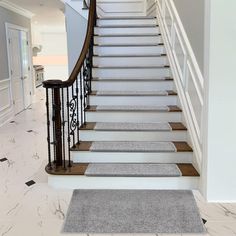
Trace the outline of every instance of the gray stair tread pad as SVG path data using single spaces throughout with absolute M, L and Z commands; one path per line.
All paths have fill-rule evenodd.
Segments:
M 90 151 L 98 152 L 107 151 L 105 152 L 111 151 L 116 152 L 176 152 L 176 148 L 174 144 L 171 142 L 158 142 L 152 141 L 148 142 L 136 141 L 96 141 L 94 142 L 93 142 L 90 148 Z
M 115 106 L 109 105 L 111 106 L 107 105 L 108 106 L 104 105 L 105 106 L 100 105 L 98 107 L 97 105 L 97 110 L 115 110 L 120 111 L 118 110 L 124 111 L 122 110 L 129 111 L 137 111 L 141 110 L 152 111 L 169 111 L 169 107 L 167 106 L 141 106 L 137 105 L 129 106 Z
M 85 173 L 86 176 L 100 176 L 129 177 L 178 177 L 182 175 L 181 172 L 176 164 L 131 164 L 103 163 L 99 164 L 95 163 L 97 164 L 89 164 L 89 165 Z
M 161 95 L 163 96 L 167 96 L 168 94 L 168 92 L 166 91 L 99 91 L 98 90 L 97 95 L 134 95 L 139 96 L 146 95 L 161 96 Z
M 94 129 L 97 130 L 116 130 L 121 131 L 125 130 L 130 131 L 171 131 L 172 129 L 169 123 L 126 123 L 128 122 L 120 123 L 113 122 L 113 123 L 106 122 L 108 123 L 103 122 L 99 122 L 98 124 L 97 122 Z

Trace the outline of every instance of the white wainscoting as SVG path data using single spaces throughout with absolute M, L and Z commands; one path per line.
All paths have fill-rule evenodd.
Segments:
M 146 15 L 146 1 L 144 0 L 98 0 L 97 3 L 97 12 L 100 17 L 104 17 L 127 16 L 142 16 Z
M 190 141 L 193 147 L 195 155 L 194 163 L 201 173 L 202 153 L 202 121 L 203 113 L 204 83 L 203 78 L 189 41 L 175 6 L 173 0 L 159 0 L 157 3 L 157 16 L 164 42 L 166 46 L 168 55 L 176 84 L 177 90 L 179 95 L 185 118 L 185 121 L 190 134 Z
M 0 80 L 0 126 L 1 126 L 7 122 L 7 121 L 13 117 L 13 111 L 11 93 L 10 79 L 3 79 L 5 80 Z

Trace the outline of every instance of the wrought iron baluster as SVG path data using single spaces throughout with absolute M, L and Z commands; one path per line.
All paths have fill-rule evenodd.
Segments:
M 49 99 L 48 88 L 46 88 L 46 103 L 47 119 L 47 134 L 48 150 L 48 165 L 50 170 L 52 169 L 51 156 L 51 144 L 50 129 L 50 120 L 49 113 L 50 115 L 49 110 Z
M 82 74 L 80 71 L 80 111 L 81 123 L 81 127 L 84 123 L 83 108 L 83 83 L 82 79 L 83 81 Z M 82 69 L 83 71 L 83 68 Z
M 80 140 L 80 136 L 79 131 L 80 126 L 79 115 L 79 87 L 78 82 L 78 78 L 77 76 L 76 83 L 76 98 L 77 108 L 76 106 L 77 113 L 76 111 L 77 115 L 77 141 L 79 144 Z
M 84 62 L 83 64 L 83 118 L 85 126 L 86 124 L 86 111 L 85 113 L 86 109 L 87 96 L 86 87 L 86 76 L 87 74 L 86 69 L 84 65 Z
M 69 87 L 67 87 L 67 104 L 66 102 L 67 106 L 67 118 L 68 128 L 67 126 L 68 135 L 67 139 L 68 145 L 68 158 L 69 162 L 68 167 L 71 167 L 71 160 L 70 162 L 71 158 L 70 150 L 71 146 L 70 148 L 71 144 L 70 129 L 70 110 L 69 95 Z
M 62 164 L 62 131 L 61 112 L 61 103 L 60 88 L 54 88 L 54 93 L 53 91 L 54 97 L 54 116 L 55 140 L 56 161 L 56 166 L 61 166 Z
M 54 163 L 56 163 L 56 141 L 55 126 L 55 108 L 54 93 L 54 89 L 51 90 L 52 100 L 52 119 L 51 117 L 52 122 L 53 126 L 52 124 L 53 134 L 53 139 L 51 144 L 53 145 L 53 149 Z
M 65 146 L 65 113 L 64 115 L 65 111 L 64 113 L 65 106 L 64 101 L 65 97 L 64 99 L 64 88 L 61 89 L 62 93 L 61 91 L 62 97 L 62 141 L 63 161 L 64 169 L 66 169 L 66 161 Z

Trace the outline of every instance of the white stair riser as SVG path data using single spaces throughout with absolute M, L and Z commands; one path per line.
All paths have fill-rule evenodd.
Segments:
M 121 78 L 119 77 L 128 78 L 132 78 L 137 77 L 135 78 L 151 77 L 159 76 L 160 77 L 170 77 L 171 73 L 169 68 L 111 68 L 107 69 L 103 68 L 93 68 L 92 74 L 93 72 L 93 77 L 112 77 Z
M 156 105 L 160 106 L 165 105 L 177 105 L 177 96 L 90 96 L 90 105 L 148 105 Z
M 137 37 L 101 37 L 95 36 L 95 44 L 102 45 L 131 45 L 140 45 L 159 44 L 164 42 L 160 36 L 149 36 L 145 37 L 141 36 Z
M 97 22 L 97 26 L 124 26 L 131 25 L 131 26 L 154 25 L 154 26 L 157 25 L 157 19 L 124 19 L 114 19 L 116 20 L 108 19 L 102 20 L 104 19 L 98 19 Z
M 186 141 L 187 139 L 187 135 L 186 131 L 161 131 L 157 132 L 145 131 L 98 131 L 90 130 L 86 131 L 81 129 L 80 134 L 80 138 L 81 140 L 92 141 L 96 140 L 99 141 L 108 141 L 106 140 L 113 141 L 165 141 Z
M 191 163 L 192 159 L 192 154 L 191 152 L 187 153 L 186 152 L 182 153 L 148 153 L 143 153 L 137 152 L 139 153 L 125 152 L 95 152 L 83 151 L 85 152 L 79 151 L 81 152 L 71 152 L 73 162 L 78 163 Z
M 96 66 L 120 66 L 127 66 L 131 67 L 142 66 L 163 66 L 168 65 L 168 62 L 167 57 L 163 56 L 159 57 L 94 57 L 93 60 L 93 65 Z
M 48 183 L 50 187 L 61 189 L 59 188 L 66 189 L 119 189 L 150 190 L 167 189 L 167 190 L 171 189 L 176 190 L 186 190 L 199 189 L 199 177 L 139 177 L 94 177 L 78 176 L 80 175 L 75 176 L 71 176 L 49 175 L 48 179 Z
M 118 91 L 122 90 L 127 91 L 150 91 L 157 90 L 155 91 L 162 90 L 173 90 L 174 88 L 174 86 L 173 81 L 154 81 L 150 82 L 140 81 L 123 81 L 125 82 L 119 81 L 92 81 L 92 90 L 96 91 L 100 90 L 107 91 Z
M 87 115 L 87 121 L 90 122 L 145 122 L 167 122 L 165 121 L 172 122 L 181 122 L 182 120 L 182 113 L 180 112 L 113 112 L 97 111 L 95 112 L 87 112 L 86 117 Z
M 103 17 L 125 16 L 136 16 L 143 15 L 145 14 L 144 9 L 144 1 L 117 1 L 111 0 L 113 1 L 106 0 L 105 2 L 103 1 L 98 1 L 97 6 L 97 11 L 98 15 Z
M 111 46 L 107 47 L 98 46 L 94 46 L 94 53 L 95 55 L 104 56 L 108 56 L 113 55 L 111 56 L 128 55 L 142 55 L 146 56 L 153 55 L 157 55 L 164 54 L 165 52 L 165 50 L 163 46 L 121 46 L 115 47 Z
M 100 28 L 96 27 L 95 30 L 95 35 L 131 35 L 155 35 L 160 34 L 160 31 L 158 27 L 147 27 L 141 28 L 143 27 L 131 28 Z

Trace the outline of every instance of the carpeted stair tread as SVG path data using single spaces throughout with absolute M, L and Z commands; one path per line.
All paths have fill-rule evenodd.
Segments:
M 89 164 L 87 170 L 85 171 L 85 175 L 88 176 L 112 177 L 180 177 L 182 174 L 180 170 L 176 164 L 153 164 L 145 163 L 137 164 L 133 164 L 107 163 L 91 163 L 93 164 Z
M 88 122 L 81 127 L 80 126 L 80 130 L 86 130 L 107 131 L 155 131 L 186 131 L 187 129 L 182 123 L 178 122 L 157 122 L 149 123 L 119 122 Z
M 90 151 L 97 152 L 103 152 L 103 151 L 107 152 L 111 151 L 112 152 L 175 152 L 177 151 L 175 145 L 171 142 L 159 142 L 153 141 L 149 142 L 135 141 L 97 141 L 93 142 L 90 148 Z
M 124 105 L 118 105 L 114 106 L 110 105 L 100 105 L 98 106 L 91 106 L 86 109 L 86 111 L 94 112 L 99 111 L 106 111 L 113 112 L 111 111 L 120 112 L 143 112 L 141 111 L 148 112 L 181 112 L 182 110 L 177 106 L 147 106 L 141 105 L 143 106 L 135 105 L 128 106 Z
M 169 91 L 171 90 L 166 91 L 164 90 L 162 91 L 94 91 L 89 95 L 104 96 L 163 96 L 174 95 L 178 95 L 173 91 Z
M 99 122 L 98 124 L 97 122 L 94 128 L 96 130 L 105 130 L 124 131 L 171 131 L 172 129 L 169 123 L 127 123 L 120 123 L 116 122 L 112 123 L 106 122 L 108 123 Z

